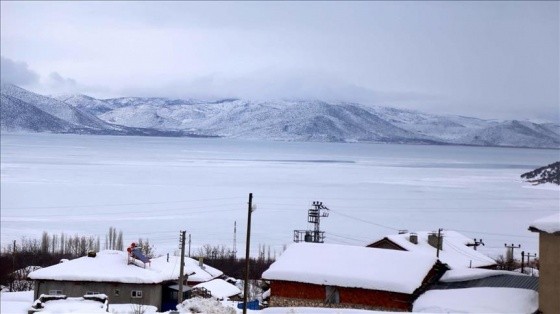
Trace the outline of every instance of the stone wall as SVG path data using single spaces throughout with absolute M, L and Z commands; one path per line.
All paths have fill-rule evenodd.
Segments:
M 331 305 L 324 304 L 324 302 L 319 300 L 305 299 L 300 299 L 280 297 L 271 296 L 269 306 L 272 307 L 315 307 L 336 308 L 357 309 L 370 310 L 374 310 L 378 311 L 387 309 L 378 307 L 355 304 L 342 303 L 336 304 L 329 304 Z M 407 312 L 406 310 L 402 310 L 402 312 Z M 400 311 L 398 310 L 392 310 L 395 311 Z

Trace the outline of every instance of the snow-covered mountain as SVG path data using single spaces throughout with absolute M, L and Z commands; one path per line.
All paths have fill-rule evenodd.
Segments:
M 254 101 L 235 99 L 225 99 L 218 101 L 187 100 L 163 98 L 133 97 L 106 99 L 97 99 L 84 95 L 68 95 L 51 98 L 31 93 L 13 85 L 6 87 L 2 86 L 2 93 L 8 102 L 9 97 L 18 99 L 64 121 L 83 128 L 111 130 L 127 134 L 162 132 L 157 135 L 191 135 L 293 141 L 324 141 L 441 144 L 554 148 L 560 147 L 560 125 L 556 123 L 536 123 L 524 121 L 508 121 L 486 120 L 460 116 L 428 114 L 416 111 L 377 106 L 366 106 L 355 103 L 332 103 L 315 100 L 290 100 Z M 33 127 L 32 118 L 27 118 L 25 123 L 11 119 L 9 123 L 3 119 L 2 128 L 20 123 L 31 131 L 45 131 Z M 15 104 L 11 103 L 9 112 L 14 112 Z M 62 126 L 49 131 L 57 133 Z
M 354 103 L 330 103 L 319 101 L 277 101 L 259 102 L 231 99 L 215 102 L 198 102 L 192 101 L 187 104 L 171 104 L 161 103 L 161 98 L 155 103 L 144 98 L 128 99 L 128 105 L 100 114 L 100 118 L 111 123 L 137 127 L 176 130 L 188 130 L 195 133 L 228 137 L 307 141 L 354 141 L 400 143 L 431 143 L 490 146 L 510 146 L 552 148 L 560 147 L 559 125 L 553 123 L 539 124 L 530 122 L 486 120 L 460 116 L 428 114 L 416 111 L 376 106 L 366 106 Z
M 100 104 L 104 101 L 94 99 L 87 96 L 81 95 L 71 98 L 76 101 L 74 105 L 56 99 L 31 92 L 14 85 L 2 83 L 0 90 L 1 97 L 0 102 L 0 127 L 1 131 L 20 132 L 40 132 L 119 135 L 147 135 L 170 136 L 189 136 L 190 134 L 183 132 L 150 129 L 134 128 L 109 123 L 97 117 L 93 106 L 81 105 L 87 102 Z M 85 102 L 79 101 L 81 98 Z
M 512 120 L 514 121 L 506 121 L 477 130 L 466 135 L 458 139 L 458 143 L 473 145 L 492 146 L 512 146 L 535 147 L 560 147 L 560 135 L 550 128 L 545 125 L 524 121 Z
M 79 107 L 75 107 L 61 101 L 48 97 L 37 94 L 31 92 L 11 84 L 2 84 L 0 90 L 2 95 L 8 96 L 19 101 L 35 107 L 44 112 L 67 122 L 77 127 L 83 127 L 95 130 L 111 129 L 115 128 L 86 110 Z
M 100 118 L 111 123 L 137 127 L 163 129 L 186 130 L 201 134 L 229 137 L 280 140 L 319 141 L 357 141 L 430 143 L 434 140 L 424 136 L 420 136 L 389 123 L 363 107 L 352 104 L 331 104 L 319 101 L 292 101 L 254 102 L 242 100 L 228 100 L 219 102 L 182 105 L 139 104 L 120 108 L 101 114 Z
M 41 110 L 36 107 L 21 100 L 2 93 L 0 96 L 0 108 L 1 112 L 0 117 L 0 125 L 2 126 L 2 130 L 19 131 L 50 132 L 62 133 L 71 132 L 75 127 L 74 125 L 66 121 L 56 117 L 46 112 Z

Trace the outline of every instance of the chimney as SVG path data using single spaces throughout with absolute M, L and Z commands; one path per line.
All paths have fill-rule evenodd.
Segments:
M 199 257 L 199 267 L 203 269 L 204 269 L 203 257 Z
M 435 248 L 438 248 L 438 243 L 439 245 L 439 250 L 442 250 L 443 240 L 443 235 L 441 235 L 441 237 L 438 242 L 438 236 L 437 232 L 433 232 L 428 235 L 428 244 Z
M 409 240 L 410 242 L 414 244 L 418 244 L 418 235 L 415 233 L 410 233 Z

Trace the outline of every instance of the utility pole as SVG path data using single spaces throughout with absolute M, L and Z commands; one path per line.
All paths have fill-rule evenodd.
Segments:
M 10 290 L 12 293 L 14 288 L 15 274 L 15 268 L 16 250 L 16 240 L 13 240 L 13 246 L 12 263 L 12 276 L 13 276 L 12 280 L 10 284 Z
M 524 273 L 524 257 L 525 253 L 523 250 L 521 253 L 522 258 L 521 263 L 521 273 Z
M 183 301 L 183 290 L 184 270 L 184 266 L 185 246 L 185 239 L 186 231 L 180 231 L 180 243 L 181 247 L 180 266 L 179 284 L 178 299 L 178 304 L 181 304 Z
M 243 314 L 247 314 L 247 301 L 248 291 L 249 269 L 250 246 L 251 219 L 251 215 L 253 210 L 252 200 L 253 196 L 251 192 L 249 195 L 248 210 L 247 234 L 246 241 L 245 273 L 244 287 L 243 302 Z
M 188 256 L 191 257 L 191 235 L 189 232 L 188 247 Z
M 474 250 L 477 250 L 477 247 L 480 245 L 484 245 L 482 246 L 486 245 L 484 244 L 482 239 L 477 240 L 475 237 L 474 242 L 475 243 L 469 243 L 465 245 L 468 246 L 473 246 Z
M 438 229 L 437 242 L 437 248 L 436 255 L 439 260 L 439 253 L 441 245 L 441 231 L 444 229 L 440 228 Z
M 529 253 L 528 253 L 526 254 L 527 258 L 527 266 L 531 267 L 531 277 L 533 274 L 533 268 L 530 264 L 530 258 L 532 257 L 536 258 L 537 254 L 535 253 L 533 254 Z
M 234 229 L 233 246 L 233 252 L 232 250 L 233 259 L 236 260 L 236 252 L 237 254 L 236 245 L 236 234 L 237 232 L 236 221 L 234 221 Z
M 508 255 L 507 258 L 508 266 L 507 264 L 508 270 L 512 270 L 510 269 L 509 269 L 511 265 L 508 264 L 511 263 L 513 264 L 514 258 L 514 249 L 519 248 L 521 247 L 519 243 L 516 247 L 513 243 L 509 246 L 506 244 L 504 244 L 506 248 L 510 249 L 509 250 L 507 254 Z

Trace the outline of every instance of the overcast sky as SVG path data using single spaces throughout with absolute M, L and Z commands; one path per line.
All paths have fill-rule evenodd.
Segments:
M 1 79 L 44 94 L 82 93 L 97 97 L 136 96 L 162 96 L 184 98 L 210 98 L 237 97 L 254 99 L 307 98 L 394 106 L 438 113 L 460 114 L 488 118 L 503 118 L 560 120 L 559 93 L 560 2 L 450 2 L 186 2 L 14 2 L 1 1 Z

